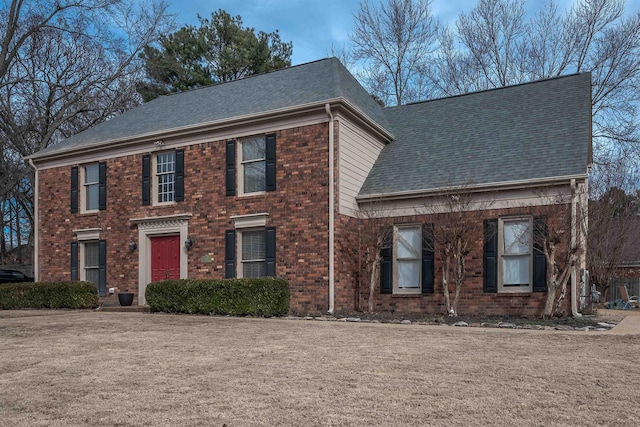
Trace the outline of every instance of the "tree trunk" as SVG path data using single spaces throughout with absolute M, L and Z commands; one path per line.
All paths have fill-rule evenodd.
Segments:
M 544 247 L 544 252 L 547 262 L 546 274 L 547 290 L 547 297 L 543 314 L 543 318 L 550 318 L 553 313 L 556 292 L 557 290 L 557 275 L 555 261 L 555 255 L 556 249 L 553 244 L 546 244 L 546 241 Z
M 374 304 L 374 297 L 376 285 L 378 281 L 380 265 L 381 260 L 380 251 L 377 251 L 374 260 L 371 270 L 371 274 L 369 290 L 368 310 L 370 313 L 373 312 Z
M 458 316 L 458 304 L 460 299 L 461 289 L 463 285 L 466 272 L 465 258 L 461 254 L 456 261 L 456 272 L 455 285 L 456 283 L 454 301 L 452 306 L 454 311 L 453 316 L 456 317 Z
M 449 294 L 448 281 L 450 265 L 450 254 L 445 249 L 445 264 L 443 270 L 443 294 L 445 301 L 445 306 L 448 313 L 450 306 L 450 298 Z

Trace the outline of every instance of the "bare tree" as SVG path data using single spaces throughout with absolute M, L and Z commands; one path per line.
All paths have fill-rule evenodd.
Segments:
M 590 195 L 588 218 L 588 249 L 586 259 L 591 281 L 606 300 L 609 294 L 611 280 L 613 279 L 628 246 L 640 230 L 639 203 L 638 191 L 634 189 L 638 181 L 638 175 L 635 169 L 621 161 L 616 168 L 612 167 L 606 169 L 607 174 L 596 174 L 591 177 L 589 189 Z
M 360 73 L 360 77 L 372 93 L 380 98 L 386 105 L 393 104 L 399 105 L 424 98 L 424 84 L 426 80 L 420 71 L 426 67 L 427 58 L 435 48 L 439 23 L 432 17 L 431 0 L 385 0 L 374 6 L 369 0 L 363 0 L 355 17 L 355 28 L 350 37 L 355 46 L 354 55 L 356 59 L 364 61 L 364 71 Z
M 368 312 L 374 312 L 375 290 L 380 283 L 380 275 L 382 256 L 382 250 L 389 250 L 393 243 L 393 218 L 386 216 L 379 203 L 373 203 L 356 211 L 356 216 L 359 220 L 358 233 L 359 246 L 363 252 L 363 256 L 360 259 L 359 269 L 365 271 L 366 275 L 369 279 L 368 294 Z
M 426 244 L 432 244 L 434 252 L 438 253 L 442 263 L 442 293 L 449 315 L 458 317 L 458 307 L 467 273 L 467 262 L 472 253 L 476 241 L 482 238 L 484 225 L 483 220 L 486 210 L 491 208 L 493 201 L 493 196 L 489 193 L 478 194 L 473 192 L 470 185 L 457 185 L 449 187 L 442 195 L 427 202 L 417 209 L 416 213 L 433 219 L 433 236 L 424 236 Z M 452 294 L 451 285 L 453 285 L 453 299 Z
M 43 0 L 11 0 L 0 9 L 0 26 L 4 35 L 0 42 L 0 146 L 4 154 L 2 161 L 3 170 L 12 172 L 0 175 L 0 195 L 2 199 L 19 201 L 18 205 L 27 210 L 26 217 L 32 218 L 32 205 L 22 194 L 24 188 L 32 188 L 30 168 L 22 162 L 22 158 L 133 107 L 140 102 L 133 85 L 141 69 L 138 57 L 144 46 L 153 42 L 172 25 L 172 18 L 167 12 L 167 4 L 162 0 L 143 2 L 128 0 L 62 0 L 54 2 Z

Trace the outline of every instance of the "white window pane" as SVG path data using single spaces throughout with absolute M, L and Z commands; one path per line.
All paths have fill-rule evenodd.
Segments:
M 420 261 L 397 261 L 398 283 L 398 288 L 416 288 L 420 287 Z
M 264 159 L 266 156 L 266 146 L 264 138 L 260 137 L 252 140 L 246 140 L 242 142 L 242 162 L 251 160 Z
M 98 267 L 99 263 L 99 245 L 96 241 L 96 243 L 84 243 L 84 255 L 85 267 Z
M 243 263 L 243 277 L 248 278 L 258 277 L 262 277 L 266 275 L 266 261 L 261 261 L 259 262 L 249 262 Z
M 159 174 L 166 173 L 170 173 L 175 171 L 175 152 L 171 152 L 167 153 L 157 154 L 157 173 Z
M 97 184 L 93 184 L 86 187 L 86 210 L 94 210 L 99 208 L 99 189 Z
M 263 161 L 259 162 L 255 162 L 249 163 L 244 165 L 244 192 L 247 193 L 265 191 L 266 187 L 265 185 L 266 175 L 266 163 Z
M 504 254 L 526 254 L 530 252 L 531 238 L 531 228 L 528 220 L 519 221 L 504 221 L 503 231 L 504 239 Z
M 265 249 L 265 233 L 262 229 L 258 231 L 246 231 L 242 233 L 242 260 L 264 260 L 266 256 Z
M 503 257 L 503 285 L 507 286 L 512 285 L 528 285 L 530 276 L 529 272 L 530 260 L 530 255 L 524 256 L 515 256 Z
M 85 167 L 85 184 L 96 183 L 99 181 L 99 169 L 97 164 L 93 164 L 95 165 L 90 165 Z
M 397 258 L 401 259 L 404 258 L 419 258 L 421 253 L 420 229 L 416 228 L 397 228 Z
M 96 284 L 98 284 L 99 280 L 99 270 L 96 268 L 92 268 L 90 269 L 86 269 L 85 272 L 85 281 L 92 282 Z

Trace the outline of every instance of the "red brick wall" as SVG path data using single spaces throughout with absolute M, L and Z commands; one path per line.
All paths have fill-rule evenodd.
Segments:
M 473 239 L 472 248 L 466 263 L 466 275 L 458 308 L 459 315 L 488 315 L 541 316 L 546 300 L 547 292 L 534 292 L 519 294 L 483 293 L 483 233 L 481 225 Z M 357 220 L 340 215 L 337 221 L 337 233 L 336 242 L 341 241 L 356 242 L 354 246 L 338 244 L 337 257 L 338 261 L 336 269 L 338 277 L 335 282 L 340 284 L 340 289 L 336 290 L 336 310 L 350 311 L 357 307 L 366 312 L 368 306 L 369 286 L 368 272 L 362 271 L 360 267 L 363 255 L 359 258 L 357 250 Z M 376 283 L 374 310 L 378 312 L 417 312 L 429 314 L 447 314 L 442 288 L 442 260 L 436 247 L 435 254 L 435 290 L 434 294 L 414 295 L 399 295 L 379 294 L 380 288 Z M 479 221 L 486 219 L 496 219 L 502 216 L 525 215 L 548 215 L 559 208 L 536 207 L 531 208 L 497 209 L 484 211 Z M 432 216 L 423 215 L 392 218 L 393 223 L 435 223 L 438 219 Z M 564 308 L 565 313 L 570 310 L 570 287 L 568 287 Z M 359 298 L 357 304 L 348 298 L 355 293 L 357 287 Z M 453 300 L 454 285 L 450 284 L 450 295 Z M 360 286 L 352 279 L 361 276 Z
M 184 213 L 193 213 L 188 222 L 189 232 L 197 241 L 188 254 L 188 277 L 193 278 L 224 278 L 224 231 L 233 228 L 232 215 L 268 212 L 267 226 L 276 227 L 276 274 L 289 279 L 292 310 L 298 312 L 318 312 L 327 310 L 328 291 L 328 124 L 320 124 L 277 131 L 277 191 L 247 197 L 225 196 L 225 141 L 215 141 L 185 147 L 185 201 L 167 207 L 141 206 L 141 154 L 107 160 L 107 210 L 89 214 L 70 213 L 70 167 L 40 170 L 39 216 L 40 224 L 40 280 L 70 280 L 70 242 L 75 239 L 74 229 L 101 227 L 100 237 L 107 240 L 107 286 L 138 293 L 138 252 L 129 253 L 128 247 L 130 240 L 138 241 L 138 228 L 128 219 Z M 211 256 L 212 263 L 202 262 L 203 256 Z

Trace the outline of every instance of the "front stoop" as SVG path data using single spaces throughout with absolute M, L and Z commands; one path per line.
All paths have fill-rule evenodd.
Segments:
M 98 309 L 98 311 L 109 312 L 144 312 L 146 313 L 151 312 L 149 306 L 143 305 L 122 306 L 116 305 L 101 305 Z
M 145 305 L 138 305 L 135 297 L 132 306 L 120 306 L 118 299 L 117 294 L 111 294 L 104 297 L 99 297 L 99 311 L 122 312 L 150 312 L 149 306 Z

